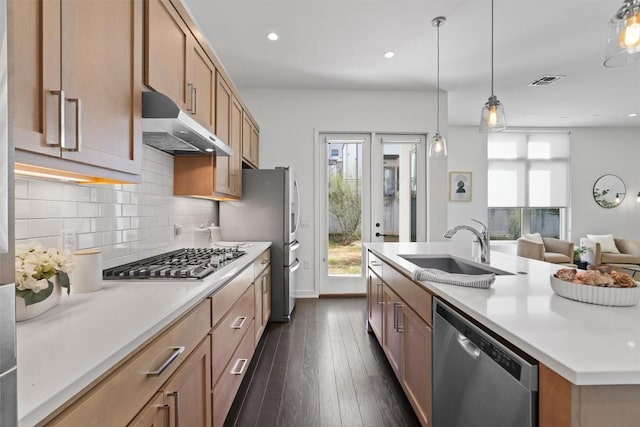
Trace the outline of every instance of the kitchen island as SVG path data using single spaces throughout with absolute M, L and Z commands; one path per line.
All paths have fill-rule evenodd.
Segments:
M 116 368 L 132 353 L 149 342 L 187 312 L 193 309 L 248 268 L 253 272 L 252 264 L 271 244 L 267 242 L 254 242 L 242 248 L 246 254 L 202 280 L 163 280 L 103 281 L 103 288 L 96 292 L 85 294 L 72 294 L 68 297 L 64 295 L 60 304 L 41 316 L 17 324 L 18 386 L 18 417 L 20 426 L 34 426 L 104 378 Z M 222 316 L 215 313 L 215 303 L 213 317 Z
M 610 307 L 587 304 L 566 299 L 554 294 L 550 286 L 550 277 L 560 266 L 493 251 L 490 266 L 512 274 L 498 276 L 490 289 L 480 289 L 423 281 L 416 283 L 431 294 L 445 301 L 488 330 L 540 362 L 540 425 L 598 425 L 598 416 L 609 416 L 614 413 L 621 418 L 609 425 L 638 425 L 640 397 L 640 306 L 624 307 Z M 411 278 L 418 267 L 401 255 L 452 256 L 471 260 L 471 243 L 366 243 L 368 250 L 406 277 Z M 559 419 L 566 421 L 558 424 Z

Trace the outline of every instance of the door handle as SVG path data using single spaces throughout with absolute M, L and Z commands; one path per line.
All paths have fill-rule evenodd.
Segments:
M 197 88 L 194 86 L 192 86 L 192 114 L 195 115 L 197 114 Z
M 61 148 L 67 151 L 80 152 L 82 145 L 82 125 L 81 127 L 82 119 L 82 106 L 80 98 L 70 98 L 66 101 L 76 104 L 76 112 L 75 117 L 76 123 L 75 136 L 76 144 L 74 148 L 66 147 L 66 138 L 62 143 Z
M 477 360 L 480 356 L 480 349 L 461 333 L 457 331 L 457 340 L 460 345 L 472 358 Z
M 382 295 L 381 289 L 383 285 L 383 283 L 382 282 L 378 282 L 377 285 L 377 289 L 376 302 L 378 305 L 382 305 L 383 304 L 382 297 L 381 299 Z
M 378 237 L 387 237 L 391 235 L 383 234 L 382 234 L 378 232 L 376 232 L 375 236 Z

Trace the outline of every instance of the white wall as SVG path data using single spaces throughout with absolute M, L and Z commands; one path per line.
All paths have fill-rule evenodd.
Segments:
M 580 128 L 572 130 L 571 138 L 571 193 L 572 207 L 570 215 L 570 238 L 576 243 L 587 234 L 613 234 L 614 236 L 640 240 L 640 204 L 636 203 L 636 198 L 640 188 L 640 128 Z M 605 174 L 613 174 L 619 176 L 626 184 L 626 198 L 617 208 L 605 209 L 596 204 L 592 195 L 593 186 L 597 178 Z
M 487 224 L 487 169 L 488 165 L 487 156 L 487 135 L 480 133 L 477 126 L 449 126 L 447 142 L 449 149 L 448 172 L 472 172 L 472 197 L 470 202 L 448 202 L 448 228 L 460 224 L 468 224 L 475 227 L 479 225 L 469 219 L 474 218 Z M 466 232 L 459 232 L 451 240 L 470 241 L 474 239 L 473 234 Z
M 142 184 L 110 185 L 83 185 L 35 179 L 15 178 L 15 231 L 17 244 L 36 239 L 47 247 L 61 247 L 60 233 L 63 229 L 77 231 L 77 249 L 97 248 L 102 250 L 103 266 L 107 268 L 183 247 L 209 245 L 207 233 L 187 231 L 202 224 L 209 224 L 217 219 L 217 202 L 205 200 L 173 196 L 173 156 L 144 145 Z M 174 237 L 174 224 L 182 224 L 184 232 L 180 237 Z
M 306 220 L 310 226 L 301 229 L 298 239 L 301 243 L 299 253 L 302 261 L 308 261 L 310 268 L 298 270 L 299 296 L 318 296 L 318 288 L 315 279 L 314 262 L 321 254 L 315 253 L 315 236 L 317 196 L 314 192 L 314 172 L 316 165 L 314 139 L 317 132 L 394 132 L 429 133 L 429 138 L 435 129 L 436 96 L 431 92 L 362 91 L 308 90 L 278 90 L 244 89 L 241 94 L 260 126 L 260 168 L 270 168 L 281 165 L 289 165 L 296 171 L 301 191 L 301 219 Z M 446 207 L 446 159 L 435 159 L 429 163 L 428 197 L 431 208 L 428 207 L 429 232 L 438 239 L 447 228 Z M 446 135 L 447 109 L 445 95 L 441 100 L 441 132 Z
M 587 234 L 609 234 L 640 240 L 640 204 L 636 203 L 636 198 L 640 188 L 640 128 L 577 128 L 571 129 L 570 192 L 571 207 L 569 213 L 568 238 L 576 243 Z M 469 218 L 487 219 L 487 172 L 486 135 L 478 133 L 477 127 L 450 126 L 448 130 L 449 157 L 448 162 L 448 171 L 471 171 L 473 175 L 473 197 L 470 203 L 448 202 L 448 226 L 469 222 Z M 616 174 L 625 182 L 627 188 L 625 200 L 618 208 L 605 209 L 596 204 L 592 196 L 593 183 L 603 174 Z M 454 239 L 472 240 L 471 233 L 459 233 Z

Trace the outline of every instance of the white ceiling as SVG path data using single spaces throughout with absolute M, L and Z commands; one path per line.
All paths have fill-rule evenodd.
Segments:
M 449 93 L 449 123 L 456 125 L 476 125 L 479 121 L 480 111 L 490 94 L 490 34 L 491 4 L 490 0 L 183 0 L 214 48 L 238 88 L 343 89 L 366 90 L 434 90 L 436 86 L 436 30 L 429 21 L 442 14 L 448 20 L 440 29 L 441 49 L 440 61 L 441 87 Z M 640 112 L 640 61 L 622 68 L 605 68 L 602 64 L 609 19 L 622 4 L 624 0 L 495 0 L 495 93 L 504 104 L 508 126 L 640 126 L 640 118 L 628 118 L 629 113 Z M 559 74 L 568 76 L 550 87 L 529 87 L 528 83 L 546 74 Z M 280 41 L 270 43 L 265 36 L 270 30 L 280 34 Z M 393 59 L 383 59 L 383 53 L 389 50 L 396 51 Z

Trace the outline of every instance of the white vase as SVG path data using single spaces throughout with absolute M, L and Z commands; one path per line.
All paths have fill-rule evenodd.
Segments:
M 62 292 L 62 287 L 57 284 L 57 275 L 49 279 L 54 285 L 53 291 L 49 297 L 40 302 L 33 304 L 27 306 L 23 298 L 19 296 L 16 296 L 16 321 L 22 321 L 34 318 L 44 313 L 60 303 Z

